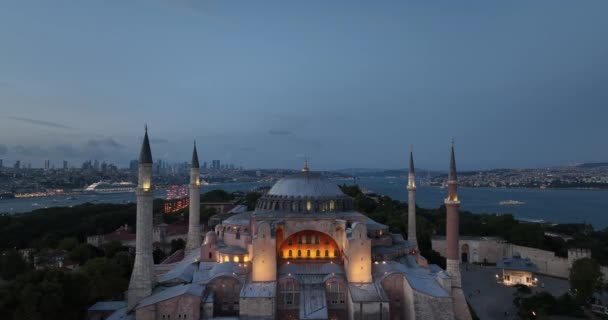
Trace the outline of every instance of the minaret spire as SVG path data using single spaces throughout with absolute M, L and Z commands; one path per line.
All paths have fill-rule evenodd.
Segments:
M 200 166 L 198 158 L 196 145 L 196 141 L 194 141 L 193 153 L 192 156 L 191 167 L 194 168 L 200 168 Z
M 450 163 L 449 172 L 448 181 L 457 181 L 456 166 L 454 148 L 454 141 L 452 138 L 451 151 Z
M 410 151 L 410 160 L 409 169 L 407 191 L 408 189 L 408 240 L 416 244 L 417 246 L 416 223 L 416 191 L 415 176 L 413 154 L 413 146 L 411 146 Z
M 309 172 L 308 164 L 307 159 L 304 159 L 304 165 L 302 171 L 303 172 Z
M 185 254 L 187 254 L 194 250 L 200 249 L 201 243 L 200 209 L 200 168 L 196 146 L 196 142 L 194 142 L 190 173 L 189 196 L 189 226 Z
M 145 133 L 144 138 L 140 152 L 139 159 L 139 163 L 142 164 L 152 164 L 152 158 L 150 145 L 148 135 L 147 128 L 147 124 L 145 127 Z
M 152 184 L 152 158 L 146 124 L 144 138 L 141 149 L 138 170 L 138 186 L 136 192 L 137 197 L 136 218 L 136 244 L 135 259 L 128 289 L 128 309 L 133 310 L 139 301 L 149 296 L 155 283 L 154 265 L 152 256 L 153 228 L 153 203 L 154 187 Z

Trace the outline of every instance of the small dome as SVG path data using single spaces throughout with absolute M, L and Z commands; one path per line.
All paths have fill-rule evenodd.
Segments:
M 217 237 L 216 233 L 212 231 L 210 231 L 206 233 L 205 238 L 204 244 L 212 244 L 216 243 Z
M 275 196 L 290 197 L 315 198 L 320 197 L 343 197 L 345 195 L 335 182 L 330 181 L 318 174 L 306 171 L 296 175 L 283 178 L 277 181 L 272 188 L 268 191 L 267 195 Z

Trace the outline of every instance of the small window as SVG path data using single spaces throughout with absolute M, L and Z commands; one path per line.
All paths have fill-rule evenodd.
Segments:
M 311 257 L 311 251 L 309 248 L 307 251 L 307 257 Z
M 329 250 L 325 250 L 325 257 L 329 257 Z
M 298 250 L 298 257 L 301 257 L 301 250 Z
M 213 257 L 213 253 L 211 252 L 209 252 L 209 259 L 212 259 Z
M 318 248 L 316 251 L 316 256 L 314 257 L 320 257 L 320 251 Z
M 289 257 L 292 257 L 293 256 L 292 251 L 293 250 L 289 250 L 288 253 Z

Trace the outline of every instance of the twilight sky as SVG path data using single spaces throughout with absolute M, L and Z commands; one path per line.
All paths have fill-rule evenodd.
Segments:
M 197 140 L 200 160 L 218 159 L 247 167 L 300 168 L 303 155 L 310 157 L 311 170 L 358 167 L 405 168 L 410 144 L 414 144 L 417 167 L 447 169 L 450 139 L 456 139 L 458 169 L 479 169 L 499 167 L 530 167 L 608 160 L 608 0 L 567 1 L 315 1 L 245 1 L 159 0 L 55 1 L 4 0 L 0 2 L 0 155 L 7 167 L 18 159 L 39 168 L 47 158 L 58 167 L 63 158 L 78 166 L 85 159 L 107 160 L 124 165 L 138 154 L 144 123 L 148 122 L 154 160 L 189 161 L 193 138 Z

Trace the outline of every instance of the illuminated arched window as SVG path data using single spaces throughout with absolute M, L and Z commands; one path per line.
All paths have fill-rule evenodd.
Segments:
M 335 209 L 335 202 L 336 201 L 332 200 L 330 202 L 330 211 L 334 211 Z
M 306 202 L 306 210 L 310 212 L 312 209 L 312 204 L 310 200 Z
M 239 257 L 238 256 L 234 256 L 233 260 L 235 263 L 239 263 Z
M 318 257 L 316 258 L 320 257 L 320 251 L 318 248 L 316 251 L 316 256 L 314 257 Z
M 297 254 L 298 252 L 298 257 L 301 257 L 301 250 L 298 250 Z
M 337 280 L 333 279 L 326 282 L 326 287 L 327 303 L 331 305 L 341 305 L 345 303 L 346 299 L 346 288 L 344 284 Z

